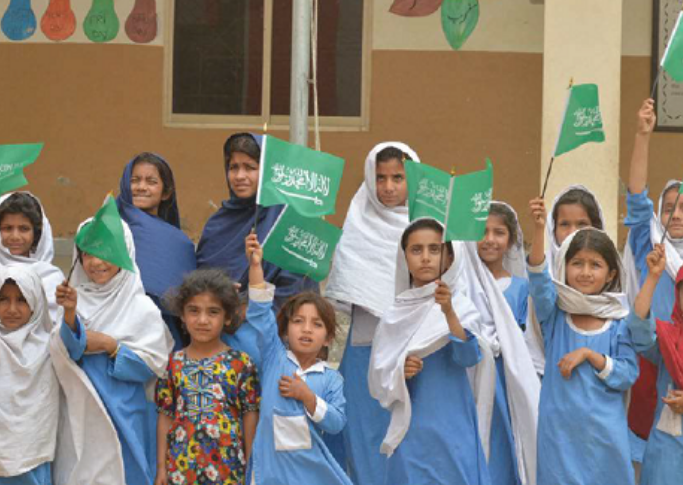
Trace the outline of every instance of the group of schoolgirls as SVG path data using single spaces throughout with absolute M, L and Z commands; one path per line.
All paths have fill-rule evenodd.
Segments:
M 586 187 L 572 185 L 558 195 L 549 211 L 538 197 L 528 204 L 534 228 L 528 258 L 516 212 L 505 202 L 492 202 L 483 240 L 442 244 L 443 225 L 429 218 L 408 221 L 404 159 L 420 160 L 411 147 L 395 141 L 377 145 L 365 160 L 365 180 L 351 202 L 323 298 L 315 284 L 263 260 L 262 243 L 283 207 L 256 208 L 261 139 L 251 134 L 232 135 L 223 147 L 229 198 L 208 221 L 196 250 L 181 229 L 173 176 L 169 166 L 158 154 L 140 153 L 125 168 L 118 199 L 129 256 L 137 265 L 133 273 L 74 248 L 74 270 L 68 281 L 54 265 L 51 228 L 39 199 L 24 191 L 0 197 L 0 387 L 5 397 L 0 403 L 0 484 L 347 484 L 364 485 L 414 484 L 523 485 L 635 483 L 633 460 L 642 462 L 640 484 L 678 484 L 683 473 L 683 312 L 679 302 L 679 270 L 683 263 L 683 200 L 674 207 L 679 181 L 667 183 L 656 214 L 646 192 L 648 143 L 655 120 L 651 99 L 640 110 L 627 196 L 629 237 L 623 261 L 604 229 L 599 202 Z M 347 313 L 352 321 L 339 372 L 324 361 L 336 332 L 335 312 Z M 647 360 L 653 366 L 630 392 Z

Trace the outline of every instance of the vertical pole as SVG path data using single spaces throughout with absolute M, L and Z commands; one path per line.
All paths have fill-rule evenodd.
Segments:
M 310 47 L 311 0 L 293 0 L 292 37 L 291 89 L 290 108 L 290 142 L 304 146 L 308 145 L 308 128 L 310 61 L 311 45 Z

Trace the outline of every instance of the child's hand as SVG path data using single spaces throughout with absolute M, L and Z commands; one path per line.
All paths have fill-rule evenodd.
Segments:
M 532 199 L 529 203 L 529 210 L 536 229 L 541 230 L 545 228 L 547 216 L 544 200 L 539 197 Z
M 405 379 L 410 379 L 422 371 L 423 367 L 423 362 L 421 358 L 415 355 L 411 355 L 406 358 L 404 368 L 404 373 Z
M 167 472 L 165 468 L 165 464 L 164 463 L 164 467 L 157 467 L 157 473 L 156 478 L 154 482 L 154 485 L 168 485 L 168 483 Z
M 118 347 L 118 342 L 113 338 L 103 333 L 95 331 L 86 330 L 86 353 L 90 354 L 101 353 L 113 354 Z
M 655 244 L 653 251 L 648 254 L 646 258 L 647 266 L 650 274 L 658 279 L 662 274 L 666 268 L 666 258 L 664 246 L 661 244 Z
M 644 101 L 638 113 L 637 132 L 638 135 L 650 135 L 654 128 L 656 121 L 656 116 L 654 108 L 654 100 L 650 98 Z
M 663 402 L 667 404 L 674 413 L 683 415 L 683 391 L 679 390 L 670 390 L 667 396 L 662 398 Z
M 440 280 L 437 280 L 437 287 L 435 293 L 435 299 L 436 303 L 440 305 L 443 313 L 447 315 L 453 312 L 452 301 L 452 294 L 450 289 L 446 283 Z
M 584 347 L 576 350 L 567 354 L 562 358 L 558 364 L 559 369 L 562 376 L 566 379 L 570 379 L 571 377 L 572 371 L 586 360 L 590 351 L 590 349 Z
M 305 382 L 301 378 L 300 376 L 294 373 L 292 377 L 284 375 L 279 382 L 279 389 L 282 396 L 287 398 L 291 398 L 302 402 L 311 397 L 312 392 Z
M 252 232 L 247 236 L 245 240 L 246 256 L 251 266 L 260 266 L 262 261 L 263 251 L 256 234 Z
M 55 295 L 57 304 L 64 307 L 65 311 L 75 311 L 77 304 L 77 293 L 76 289 L 69 286 L 65 280 L 63 283 L 57 286 Z

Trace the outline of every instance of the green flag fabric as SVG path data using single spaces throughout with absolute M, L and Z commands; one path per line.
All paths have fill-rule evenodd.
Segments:
M 409 216 L 410 222 L 421 217 L 431 217 L 441 222 L 445 222 L 448 203 L 448 195 L 451 177 L 448 173 L 428 165 L 407 160 L 404 165 L 407 179 Z
M 44 145 L 43 143 L 38 143 L 34 144 L 20 144 L 0 145 L 0 195 L 14 190 L 28 184 L 23 172 L 25 167 L 35 162 L 42 150 Z
M 131 272 L 135 272 L 135 267 L 130 258 L 126 245 L 122 221 L 113 197 L 108 195 L 103 205 L 90 222 L 83 226 L 75 237 L 75 242 L 80 250 Z
M 603 142 L 605 138 L 599 104 L 597 84 L 582 84 L 571 87 L 556 148 L 553 156 L 556 157 L 589 142 Z
M 301 216 L 289 205 L 282 213 L 263 244 L 263 255 L 264 259 L 282 268 L 291 272 L 304 275 L 318 282 L 323 281 L 329 273 L 333 254 L 343 231 L 319 218 L 309 218 Z
M 661 61 L 661 67 L 664 68 L 671 78 L 677 82 L 683 82 L 683 28 L 681 28 L 681 19 L 683 15 L 683 12 L 680 12 L 676 21 L 675 25 Z
M 484 235 L 489 212 L 489 208 L 492 197 L 493 177 L 493 170 L 491 162 L 488 158 L 486 161 L 487 169 L 451 178 L 450 201 L 448 206 L 445 236 L 445 241 L 480 241 Z
M 344 160 L 335 156 L 283 141 L 268 135 L 263 137 L 263 142 L 260 165 L 261 169 L 257 199 L 258 204 L 265 207 L 282 204 L 286 204 L 304 216 L 313 217 L 333 214 L 344 167 Z

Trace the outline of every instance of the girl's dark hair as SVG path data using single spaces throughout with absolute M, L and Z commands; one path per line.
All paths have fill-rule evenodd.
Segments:
M 319 315 L 325 326 L 329 340 L 335 339 L 336 331 L 336 317 L 334 308 L 329 301 L 317 293 L 311 291 L 307 291 L 292 296 L 284 303 L 278 312 L 277 316 L 278 332 L 281 339 L 286 338 L 289 322 L 303 305 L 308 304 L 314 305 Z M 324 346 L 319 355 L 320 359 L 327 359 L 328 353 L 328 349 Z
M 153 166 L 157 169 L 163 185 L 163 189 L 162 194 L 168 197 L 160 203 L 158 210 L 158 216 L 163 220 L 167 220 L 168 216 L 173 204 L 173 195 L 175 192 L 175 185 L 173 175 L 169 166 L 158 156 L 149 152 L 144 152 L 137 155 L 132 161 L 131 174 L 136 165 L 143 163 L 147 163 Z
M 570 245 L 565 256 L 565 263 L 568 264 L 575 255 L 580 251 L 584 249 L 592 250 L 599 254 L 608 264 L 609 271 L 616 271 L 615 278 L 601 291 L 620 291 L 622 287 L 622 275 L 619 260 L 619 254 L 613 242 L 608 235 L 601 231 L 593 228 L 585 228 L 577 232 Z
M 43 215 L 41 207 L 38 201 L 32 196 L 26 193 L 19 192 L 11 195 L 0 205 L 0 224 L 5 216 L 11 214 L 20 214 L 26 217 L 32 225 L 34 238 L 31 251 L 35 251 L 42 235 L 43 227 L 42 219 Z
M 515 213 L 507 205 L 496 202 L 491 202 L 489 210 L 489 215 L 497 216 L 501 219 L 508 230 L 509 234 L 509 242 L 508 247 L 512 247 L 518 243 L 518 222 Z
M 257 162 L 261 161 L 260 160 L 261 149 L 255 138 L 250 133 L 239 133 L 230 136 L 224 145 L 224 156 L 226 167 L 229 164 L 231 155 L 236 152 L 244 153 L 245 154 Z
M 376 158 L 376 163 L 386 162 L 393 159 L 398 159 L 402 164 L 405 159 L 410 159 L 410 156 L 409 156 L 401 150 L 395 147 L 390 146 L 383 149 L 377 153 Z
M 600 214 L 599 206 L 593 195 L 586 191 L 581 189 L 576 188 L 570 190 L 559 198 L 553 209 L 552 217 L 556 226 L 559 207 L 563 205 L 571 205 L 576 204 L 582 206 L 585 210 L 591 222 L 591 226 L 600 230 L 604 229 Z
M 190 299 L 202 293 L 210 293 L 219 300 L 226 314 L 226 321 L 231 323 L 224 328 L 224 332 L 230 332 L 232 326 L 236 324 L 239 305 L 239 297 L 233 281 L 223 270 L 215 268 L 195 270 L 185 276 L 181 285 L 168 291 L 163 298 L 163 305 L 175 315 L 179 317 L 183 314 L 183 309 Z
M 401 238 L 401 247 L 405 253 L 407 247 L 408 241 L 411 234 L 419 230 L 427 229 L 432 230 L 443 236 L 443 227 L 436 220 L 429 218 L 424 219 L 420 219 L 406 229 Z M 454 250 L 451 242 L 447 242 L 446 246 L 449 256 L 454 257 Z

